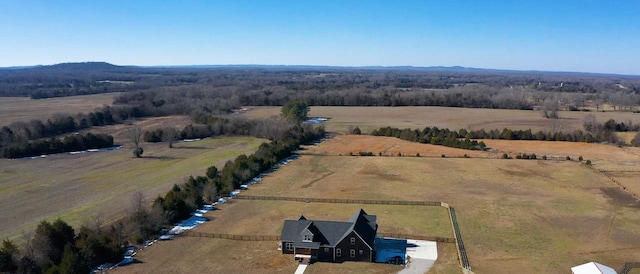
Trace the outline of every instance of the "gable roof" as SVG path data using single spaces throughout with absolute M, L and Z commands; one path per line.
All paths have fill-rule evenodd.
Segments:
M 346 222 L 327 221 L 317 220 L 309 220 L 302 216 L 297 220 L 285 220 L 281 236 L 282 241 L 294 242 L 294 246 L 307 246 L 310 244 L 302 241 L 302 232 L 308 229 L 314 236 L 312 241 L 325 246 L 335 246 L 350 233 L 354 230 L 372 248 L 375 240 L 377 227 L 375 215 L 369 215 L 362 209 L 355 214 Z
M 591 262 L 576 266 L 575 266 L 571 268 L 573 274 L 617 274 L 617 273 L 613 268 L 594 262 Z

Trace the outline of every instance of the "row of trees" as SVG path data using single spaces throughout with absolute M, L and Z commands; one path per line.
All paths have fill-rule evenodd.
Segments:
M 89 273 L 93 267 L 97 266 L 106 261 L 116 262 L 122 259 L 123 249 L 119 240 L 120 230 L 115 225 L 105 229 L 98 227 L 81 226 L 77 234 L 74 229 L 65 222 L 59 219 L 51 223 L 43 220 L 37 227 L 32 237 L 27 239 L 24 247 L 21 251 L 12 241 L 5 239 L 0 248 L 0 272 L 5 273 Z
M 399 128 L 384 127 L 377 130 L 372 130 L 371 135 L 376 136 L 381 136 L 394 137 L 409 141 L 424 143 L 471 150 L 482 150 L 486 149 L 486 145 L 482 142 L 468 138 L 454 130 L 452 131 L 448 129 L 440 129 L 436 127 L 427 127 L 421 131 L 419 130 L 413 130 L 408 128 L 400 130 Z M 354 129 L 354 132 L 359 132 L 359 130 Z
M 129 106 L 105 106 L 89 114 L 79 113 L 75 115 L 63 114 L 57 114 L 45 121 L 34 119 L 28 122 L 16 122 L 3 126 L 0 130 L 0 149 L 9 145 L 19 143 L 66 134 L 89 128 L 95 126 L 101 126 L 117 124 L 131 118 L 150 116 L 150 112 L 144 111 L 145 107 Z
M 162 214 L 171 223 L 188 218 L 193 211 L 202 206 L 204 202 L 214 202 L 219 194 L 225 195 L 238 188 L 244 183 L 273 167 L 279 161 L 289 156 L 298 149 L 300 145 L 322 138 L 325 134 L 323 127 L 313 127 L 309 125 L 298 124 L 292 127 L 279 138 L 268 143 L 263 143 L 254 154 L 249 156 L 243 155 L 238 156 L 234 161 L 228 161 L 220 171 L 214 166 L 208 167 L 206 176 L 190 177 L 183 185 L 176 185 L 166 194 L 162 197 L 158 197 L 154 202 L 154 208 L 158 207 L 162 209 Z
M 372 136 L 387 136 L 394 137 L 409 141 L 466 149 L 486 149 L 486 145 L 482 142 L 475 141 L 479 139 L 525 140 L 554 141 L 585 142 L 589 143 L 598 142 L 606 142 L 616 144 L 620 144 L 620 138 L 611 130 L 600 130 L 591 132 L 578 130 L 568 133 L 563 133 L 562 131 L 550 132 L 546 132 L 542 131 L 534 132 L 530 129 L 526 130 L 513 130 L 505 128 L 502 131 L 495 129 L 488 131 L 482 130 L 469 131 L 462 129 L 458 131 L 446 129 L 440 129 L 436 127 L 427 127 L 422 130 L 406 128 L 402 129 L 387 127 L 371 131 Z M 359 128 L 354 128 L 353 134 L 360 134 Z
M 14 144 L 4 147 L 2 156 L 6 158 L 18 158 L 45 155 L 66 152 L 80 151 L 90 149 L 96 149 L 110 147 L 114 146 L 113 136 L 103 134 L 97 134 L 87 133 L 83 135 L 79 134 L 69 135 L 61 139 L 56 138 L 42 139 Z

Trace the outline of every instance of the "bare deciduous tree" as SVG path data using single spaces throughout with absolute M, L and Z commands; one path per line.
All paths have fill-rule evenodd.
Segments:
M 131 141 L 132 142 L 134 147 L 133 149 L 133 153 L 135 157 L 139 158 L 142 156 L 143 150 L 140 145 L 140 143 L 142 139 L 142 128 L 137 125 L 133 124 L 127 128 L 126 135 Z
M 542 107 L 543 116 L 546 118 L 553 119 L 559 119 L 558 111 L 559 109 L 559 104 L 557 99 L 550 99 L 545 102 Z
M 598 124 L 596 118 L 593 114 L 587 114 L 584 119 L 583 126 L 584 130 L 589 131 L 594 131 L 598 129 Z
M 162 140 L 169 143 L 168 144 L 169 148 L 173 148 L 173 144 L 177 139 L 178 134 L 177 130 L 171 127 L 166 127 L 162 132 Z
M 136 191 L 132 194 L 131 203 L 132 207 L 132 211 L 136 212 L 139 211 L 145 211 L 146 209 L 146 200 L 143 193 L 140 191 Z

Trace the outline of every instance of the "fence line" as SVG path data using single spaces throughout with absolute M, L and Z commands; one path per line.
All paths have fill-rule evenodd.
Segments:
M 242 235 L 234 234 L 216 233 L 198 232 L 190 231 L 186 231 L 178 235 L 193 237 L 197 237 L 214 238 L 234 240 L 251 241 L 279 241 L 281 236 L 271 235 Z
M 625 263 L 623 267 L 620 271 L 617 272 L 620 274 L 627 274 L 634 268 L 640 268 L 640 262 L 627 262 L 629 263 Z
M 446 243 L 455 243 L 455 239 L 453 238 L 445 237 L 441 237 L 425 235 L 406 234 L 402 233 L 397 233 L 377 232 L 378 236 L 383 237 L 395 238 L 406 239 L 410 239 L 423 240 L 439 242 Z
M 460 263 L 464 273 L 475 273 L 471 271 L 471 267 L 469 263 L 467 255 L 458 225 L 455 210 L 453 207 L 449 207 L 449 214 L 452 227 L 454 233 L 455 241 L 457 246 L 457 250 L 459 255 Z
M 442 202 L 424 201 L 412 201 L 390 200 L 372 200 L 350 199 L 341 199 L 319 198 L 290 197 L 270 196 L 260 196 L 238 194 L 234 199 L 255 200 L 274 200 L 289 201 L 304 202 L 308 203 L 312 202 L 327 203 L 335 203 L 358 204 L 371 204 L 394 205 L 409 205 L 432 206 L 442 206 Z
M 619 182 L 608 174 L 608 171 L 601 171 L 592 166 L 588 165 L 586 166 L 588 167 L 600 174 L 606 177 L 611 181 L 619 186 L 625 191 L 630 194 L 631 194 L 631 196 L 637 200 L 640 200 L 640 199 L 639 195 L 629 189 L 623 184 Z

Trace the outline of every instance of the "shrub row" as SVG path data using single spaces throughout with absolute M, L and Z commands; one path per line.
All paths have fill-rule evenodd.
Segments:
M 105 134 L 96 134 L 88 133 L 84 135 L 77 134 L 67 136 L 61 139 L 54 138 L 44 139 L 9 145 L 3 149 L 3 157 L 8 158 L 18 158 L 36 156 L 59 153 L 66 152 L 80 151 L 90 149 L 95 149 L 115 146 L 114 145 L 113 137 Z

